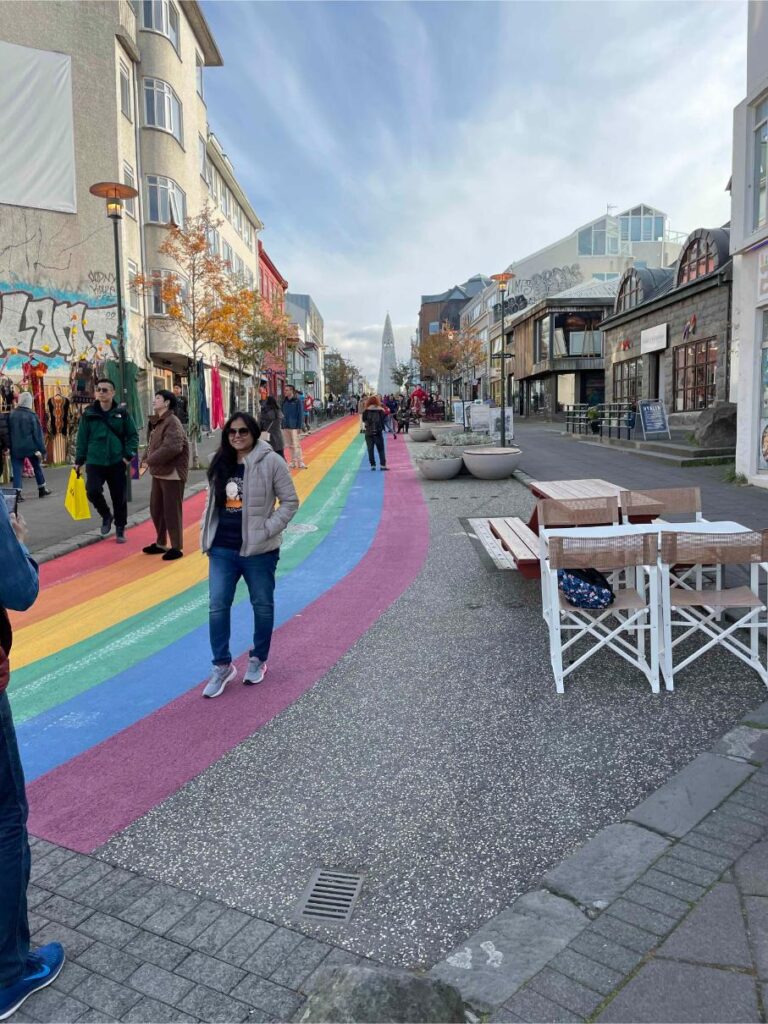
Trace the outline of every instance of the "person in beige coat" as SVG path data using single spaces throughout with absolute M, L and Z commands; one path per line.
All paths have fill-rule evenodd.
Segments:
M 142 461 L 147 466 L 152 478 L 150 501 L 150 514 L 157 533 L 157 540 L 143 549 L 143 553 L 150 555 L 161 554 L 164 561 L 170 561 L 183 557 L 183 495 L 189 467 L 189 443 L 181 421 L 175 414 L 177 403 L 176 396 L 168 390 L 162 389 L 156 393 L 153 404 L 154 414 L 149 421 L 149 436 L 147 449 Z M 170 547 L 166 547 L 166 540 L 170 540 Z
M 208 473 L 209 487 L 201 528 L 201 550 L 209 557 L 209 627 L 212 652 L 213 672 L 203 691 L 203 697 L 213 698 L 220 695 L 237 674 L 230 651 L 231 609 L 238 581 L 242 576 L 248 588 L 254 619 L 253 641 L 243 682 L 247 685 L 259 684 L 265 676 L 274 622 L 274 599 L 275 577 L 282 534 L 298 509 L 299 501 L 287 464 L 260 435 L 260 426 L 250 414 L 238 411 L 224 424 L 220 447 L 212 458 Z

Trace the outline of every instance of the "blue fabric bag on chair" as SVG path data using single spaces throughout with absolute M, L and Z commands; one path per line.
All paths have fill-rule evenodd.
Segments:
M 615 601 L 615 595 L 609 580 L 601 573 L 594 569 L 559 569 L 558 574 L 558 587 L 570 604 L 576 607 L 592 609 L 600 609 L 608 607 Z

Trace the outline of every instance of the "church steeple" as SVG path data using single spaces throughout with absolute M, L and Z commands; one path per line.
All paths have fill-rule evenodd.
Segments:
M 390 393 L 397 389 L 397 385 L 391 375 L 397 364 L 394 336 L 390 316 L 387 311 L 382 338 L 382 345 L 380 365 L 377 387 L 377 392 L 382 395 Z

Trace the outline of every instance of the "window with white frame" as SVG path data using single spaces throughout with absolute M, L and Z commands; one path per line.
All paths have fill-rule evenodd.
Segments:
M 145 125 L 161 129 L 170 133 L 183 145 L 182 105 L 171 86 L 163 80 L 154 78 L 144 78 L 144 91 Z
M 249 289 L 253 290 L 254 284 L 254 275 L 252 271 L 248 268 L 246 268 L 245 273 L 245 278 L 247 286 Z
M 123 167 L 123 183 L 135 189 L 136 185 L 133 167 L 128 162 L 124 162 Z M 125 210 L 131 217 L 136 218 L 136 197 L 130 199 L 126 199 L 124 203 Z
M 210 186 L 211 167 L 207 152 L 207 144 L 205 139 L 200 135 L 198 136 L 199 158 L 199 166 L 200 174 L 204 181 Z
M 143 0 L 142 7 L 142 28 L 160 33 L 170 40 L 177 52 L 179 51 L 179 14 L 175 4 L 168 0 Z
M 240 278 L 244 276 L 244 261 L 239 255 L 235 254 L 232 267 L 234 276 Z
M 195 56 L 196 72 L 196 87 L 198 95 L 202 98 L 204 97 L 203 74 L 204 60 L 197 51 Z
M 214 226 L 209 226 L 207 233 L 208 250 L 211 255 L 218 256 L 220 251 L 220 238 L 218 230 Z
M 753 177 L 754 205 L 753 228 L 757 229 L 765 227 L 768 222 L 768 96 L 755 107 L 754 148 L 754 170 Z
M 440 333 L 440 325 L 438 321 L 430 322 L 428 330 L 430 335 L 435 335 Z
M 223 240 L 222 247 L 222 258 L 224 262 L 229 264 L 230 268 L 233 266 L 233 250 L 230 244 Z
M 186 194 L 174 180 L 166 177 L 155 175 L 146 175 L 146 214 L 148 222 L 161 224 L 165 225 L 172 222 L 178 226 L 183 226 L 186 215 Z
M 164 300 L 163 291 L 167 288 L 169 283 L 175 280 L 179 282 L 180 288 L 180 294 L 182 298 L 186 296 L 188 287 L 185 279 L 169 270 L 152 270 L 150 275 L 152 282 L 152 287 L 150 305 L 150 315 L 161 316 L 168 316 L 168 306 Z
M 233 198 L 230 190 L 222 181 L 221 186 L 221 205 L 222 211 L 227 218 L 231 220 L 232 210 L 232 204 Z
M 132 121 L 131 82 L 130 75 L 130 69 L 126 62 L 120 59 L 120 94 L 121 112 L 130 121 Z
M 126 263 L 128 278 L 129 304 L 130 310 L 134 312 L 140 312 L 140 300 L 138 291 L 135 287 L 135 280 L 138 275 L 138 264 L 134 261 L 129 259 Z

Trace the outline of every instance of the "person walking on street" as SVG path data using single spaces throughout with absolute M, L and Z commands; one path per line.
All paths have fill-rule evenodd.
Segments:
M 357 406 L 357 411 L 360 418 L 360 433 L 364 433 L 365 429 L 363 419 L 363 412 L 365 411 L 366 405 L 369 400 L 369 397 L 376 397 L 374 396 L 368 396 L 362 395 L 359 399 Z
M 34 603 L 39 589 L 38 570 L 24 545 L 26 529 L 23 519 L 10 515 L 4 502 L 0 501 L 0 665 L 0 874 L 2 893 L 0 900 L 0 1021 L 9 1018 L 30 995 L 52 983 L 61 971 L 65 958 L 62 945 L 54 941 L 31 951 L 27 899 L 31 860 L 27 829 L 28 808 L 24 778 L 10 705 L 6 691 L 10 674 L 9 661 L 12 645 L 12 629 L 7 610 L 24 611 Z
M 283 429 L 288 447 L 291 451 L 290 468 L 307 469 L 302 456 L 300 437 L 303 421 L 303 407 L 302 402 L 294 387 L 286 384 L 284 398 L 282 403 Z
M 13 485 L 17 492 L 19 501 L 23 501 L 22 488 L 22 477 L 24 460 L 29 459 L 34 472 L 40 498 L 50 495 L 51 491 L 47 487 L 41 464 L 41 457 L 46 448 L 40 421 L 34 410 L 34 402 L 32 394 L 28 392 L 22 392 L 19 397 L 17 407 L 9 414 L 8 421 L 10 451 L 13 479 Z
M 201 550 L 209 557 L 209 622 L 213 672 L 203 691 L 204 698 L 218 697 L 237 674 L 230 651 L 231 608 L 239 578 L 244 578 L 248 589 L 254 620 L 253 642 L 243 683 L 249 685 L 260 683 L 265 676 L 274 623 L 274 599 L 275 577 L 282 534 L 300 505 L 287 465 L 260 436 L 261 429 L 249 413 L 235 412 L 223 427 L 220 447 L 213 457 L 208 472 L 208 494 L 201 526 Z
M 303 429 L 305 433 L 309 433 L 311 426 L 311 420 L 314 407 L 314 399 L 309 393 L 303 397 L 304 419 Z
M 285 442 L 282 429 L 283 415 L 274 396 L 269 396 L 265 399 L 262 410 L 260 425 L 263 433 L 275 452 L 282 457 L 284 457 Z
M 387 470 L 384 436 L 385 422 L 388 411 L 380 402 L 377 395 L 367 398 L 362 417 L 365 433 L 365 438 L 371 470 L 375 470 L 375 463 L 374 448 L 378 451 L 380 471 Z
M 162 389 L 156 393 L 153 404 L 154 414 L 150 419 L 147 450 L 143 459 L 152 477 L 150 500 L 150 514 L 157 533 L 157 541 L 142 549 L 145 554 L 162 554 L 163 560 L 175 560 L 183 557 L 183 494 L 189 467 L 189 443 L 180 419 L 176 415 L 176 396 L 169 391 Z M 166 538 L 170 543 L 170 547 L 166 547 Z
M 127 522 L 126 475 L 131 462 L 138 449 L 138 432 L 128 411 L 118 406 L 114 399 L 115 386 L 108 378 L 101 378 L 95 383 L 96 401 L 86 408 L 80 420 L 76 443 L 75 467 L 79 470 L 85 465 L 87 497 L 102 518 L 100 534 L 106 538 L 115 522 L 117 543 L 126 543 L 125 530 Z M 105 482 L 109 489 L 113 508 L 111 512 L 103 494 Z
M 183 394 L 181 385 L 177 384 L 173 388 L 173 392 L 176 402 L 175 414 L 186 429 L 188 422 L 188 401 Z

